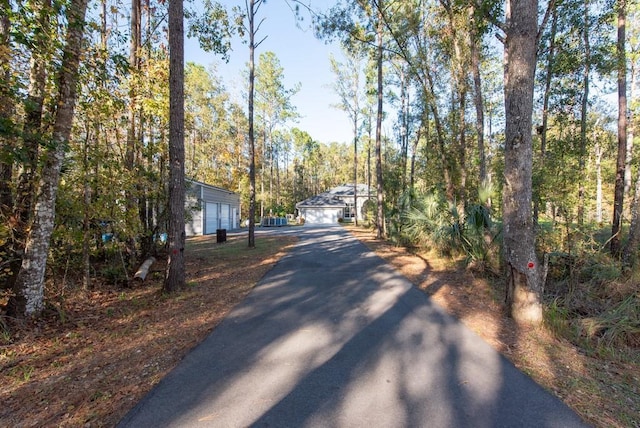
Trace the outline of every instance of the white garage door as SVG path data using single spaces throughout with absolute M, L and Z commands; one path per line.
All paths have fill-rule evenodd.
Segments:
M 216 233 L 216 229 L 218 229 L 218 204 L 212 203 L 206 203 L 205 210 L 205 234 L 212 234 Z
M 221 204 L 220 207 L 220 219 L 221 229 L 230 229 L 230 205 L 228 204 Z
M 330 208 L 318 208 L 308 209 L 308 208 L 304 210 L 303 216 L 305 219 L 305 224 L 334 224 L 338 222 L 338 216 L 342 209 Z

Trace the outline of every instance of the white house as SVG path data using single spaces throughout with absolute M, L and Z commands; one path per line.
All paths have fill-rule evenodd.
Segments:
M 188 216 L 185 222 L 185 226 L 186 236 L 213 234 L 219 229 L 235 229 L 239 227 L 240 205 L 240 196 L 234 192 L 204 183 L 187 179 L 186 182 L 186 193 L 185 202 Z
M 354 206 L 354 196 L 355 190 L 353 184 L 345 184 L 331 189 L 328 191 L 307 199 L 296 204 L 300 216 L 305 219 L 305 224 L 331 224 L 338 223 L 339 219 L 347 221 L 352 221 L 356 215 L 358 220 L 363 220 L 363 207 L 366 201 L 375 198 L 368 186 L 363 184 L 358 184 L 357 189 L 357 207 Z

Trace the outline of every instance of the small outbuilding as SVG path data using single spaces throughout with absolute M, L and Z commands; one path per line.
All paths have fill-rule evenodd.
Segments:
M 186 179 L 186 193 L 185 202 L 188 216 L 185 225 L 186 236 L 214 234 L 220 229 L 235 229 L 239 227 L 240 209 L 240 198 L 239 194 L 226 189 L 193 180 Z
M 352 184 L 346 184 L 332 188 L 328 191 L 309 198 L 296 204 L 299 215 L 304 218 L 305 224 L 333 224 L 338 223 L 341 219 L 344 221 L 353 221 L 356 216 L 358 220 L 363 220 L 363 208 L 366 201 L 375 197 L 371 193 L 369 187 L 363 184 L 358 184 L 357 189 L 357 198 L 354 198 L 356 187 Z M 354 199 L 357 201 L 357 207 L 355 206 Z

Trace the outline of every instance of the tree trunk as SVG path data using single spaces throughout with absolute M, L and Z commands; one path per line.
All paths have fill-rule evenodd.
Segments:
M 632 172 L 633 154 L 634 138 L 633 133 L 634 131 L 633 108 L 629 108 L 629 113 L 628 122 L 629 128 L 628 128 L 625 170 L 625 185 L 624 196 L 625 200 L 629 194 L 632 181 Z M 635 62 L 631 61 L 630 69 L 629 99 L 629 103 L 634 105 L 637 72 L 637 68 Z
M 616 166 L 616 172 L 614 192 L 614 204 L 613 211 L 612 230 L 610 242 L 610 248 L 611 254 L 615 257 L 620 256 L 620 235 L 623 209 L 625 164 L 626 163 L 627 129 L 626 117 L 627 109 L 626 86 L 626 61 L 625 40 L 626 0 L 618 0 L 617 6 L 618 12 L 617 69 L 618 69 L 618 152 Z
M 537 12 L 537 0 L 510 0 L 507 4 L 506 14 L 505 61 L 504 79 L 505 83 L 505 113 L 506 117 L 505 138 L 505 182 L 503 192 L 503 224 L 504 256 L 507 270 L 506 303 L 510 315 L 519 323 L 538 324 L 542 321 L 541 291 L 542 293 L 541 271 L 535 251 L 535 238 L 532 214 L 532 122 L 534 80 L 536 60 Z
M 281 177 L 280 173 L 282 169 L 280 162 L 281 158 L 280 147 L 277 152 L 276 155 L 276 203 L 279 207 L 282 203 L 281 196 Z
M 262 147 L 260 159 L 260 219 L 264 218 L 265 204 L 265 176 L 266 154 L 266 147 L 267 143 L 266 138 L 266 131 L 263 130 Z M 254 72 L 254 80 L 255 78 L 255 70 Z M 254 151 L 255 154 L 255 148 Z
M 629 265 L 633 265 L 636 261 L 638 250 L 640 246 L 640 172 L 636 178 L 634 195 L 631 210 L 631 221 L 628 240 L 624 249 L 622 257 L 624 264 Z
M 367 177 L 368 199 L 371 199 L 371 183 L 372 179 L 371 168 L 371 136 L 369 136 L 369 139 L 367 143 Z
M 549 103 L 551 91 L 551 86 L 553 75 L 553 69 L 555 58 L 555 39 L 557 31 L 557 12 L 555 8 L 552 12 L 552 20 L 551 31 L 547 61 L 547 67 L 545 77 L 545 89 L 543 99 L 542 127 L 540 152 L 544 162 L 544 158 L 546 155 L 546 139 L 548 126 L 549 108 Z
M 441 0 L 441 4 L 447 12 L 448 24 L 447 32 L 450 39 L 453 50 L 451 61 L 453 66 L 453 76 L 451 100 L 452 107 L 452 111 L 456 111 L 456 96 L 458 101 L 457 111 L 458 115 L 457 122 L 453 127 L 453 132 L 457 141 L 457 150 L 456 157 L 459 167 L 459 189 L 452 188 L 450 192 L 451 196 L 451 200 L 456 200 L 465 204 L 467 200 L 466 189 L 467 172 L 466 165 L 466 95 L 468 87 L 468 55 L 462 53 L 460 38 L 458 30 L 460 23 L 458 12 L 454 10 L 450 2 Z
M 357 151 L 358 135 L 358 113 L 357 108 L 354 112 L 354 118 L 353 122 L 354 130 L 354 204 L 355 216 L 353 219 L 355 225 L 358 226 L 358 206 L 357 202 L 358 184 L 358 176 L 357 171 L 358 165 L 358 155 Z
M 129 175 L 132 184 L 126 190 L 126 197 L 127 211 L 133 213 L 139 210 L 140 196 L 143 192 L 140 190 L 141 182 L 139 178 L 141 165 L 139 161 L 136 169 L 136 153 L 138 145 L 138 135 L 139 129 L 136 122 L 138 108 L 137 106 L 138 90 L 140 83 L 140 62 L 139 55 L 141 35 L 141 7 L 140 0 L 132 0 L 131 4 L 129 54 L 129 89 L 128 94 L 129 102 L 127 116 L 128 114 L 128 123 L 126 137 L 125 167 Z M 128 242 L 128 253 L 131 259 L 130 262 L 133 265 L 136 261 L 136 237 L 130 236 Z M 131 216 L 129 221 L 132 222 L 135 217 Z M 133 229 L 133 224 L 128 225 Z
M 269 183 L 268 202 L 267 206 L 272 210 L 273 206 L 273 198 L 274 176 L 274 147 L 272 133 L 272 129 L 269 129 L 269 143 L 268 147 L 269 159 Z
M 585 52 L 585 58 L 583 74 L 583 91 L 581 107 L 580 147 L 578 175 L 579 173 L 578 194 L 578 203 L 577 222 L 580 227 L 584 226 L 585 182 L 586 176 L 585 165 L 587 154 L 587 133 L 588 105 L 591 62 L 591 53 L 589 35 L 589 0 L 584 0 L 584 17 L 583 40 Z
M 45 39 L 50 23 L 50 1 L 37 2 L 36 6 L 38 13 L 38 24 L 42 29 L 42 34 L 36 39 L 39 41 L 33 49 L 30 62 L 29 93 L 24 105 L 25 115 L 25 120 L 23 128 L 23 168 L 18 180 L 16 191 L 16 213 L 20 224 L 17 241 L 22 241 L 25 236 L 32 210 L 39 150 L 42 138 L 42 118 L 47 76 L 46 69 L 50 57 Z
M 603 199 L 602 182 L 602 172 L 601 163 L 603 154 L 601 145 L 597 139 L 596 131 L 594 129 L 594 135 L 595 145 L 594 149 L 595 155 L 596 179 L 596 220 L 599 226 L 603 221 L 603 214 L 602 203 Z
M 551 86 L 553 74 L 553 68 L 555 56 L 555 40 L 557 29 L 557 9 L 554 7 L 552 14 L 551 32 L 547 57 L 547 64 L 545 76 L 545 88 L 543 98 L 542 123 L 542 128 L 540 132 L 540 169 L 544 168 L 546 156 L 546 143 L 548 124 L 549 110 L 548 112 L 551 90 Z M 534 222 L 538 224 L 540 197 L 536 195 L 534 202 L 534 208 L 533 212 Z
M 101 12 L 100 16 L 101 20 L 101 28 L 100 32 L 101 40 L 101 48 L 105 53 L 107 50 L 107 43 L 108 39 L 107 24 L 107 0 L 101 0 Z
M 169 256 L 163 289 L 169 293 L 185 287 L 185 262 L 184 258 L 185 232 L 184 212 L 185 208 L 184 145 L 184 23 L 183 0 L 170 0 L 169 5 L 169 50 L 170 54 L 169 83 L 170 94 L 169 161 L 170 166 L 169 177 L 169 216 L 168 239 Z
M 488 185 L 484 137 L 484 105 L 482 89 L 482 82 L 480 70 L 480 59 L 481 39 L 478 35 L 477 25 L 472 18 L 472 31 L 470 37 L 470 44 L 471 64 L 474 86 L 474 100 L 476 115 L 476 121 L 475 125 L 477 137 L 477 142 L 479 162 L 479 181 L 480 185 Z M 471 6 L 470 13 L 472 17 L 475 15 L 475 8 Z
M 466 207 L 467 199 L 467 194 L 466 183 L 467 179 L 466 156 L 466 95 L 467 91 L 466 82 L 459 82 L 459 89 L 458 93 L 459 99 L 458 125 L 459 129 L 458 131 L 459 135 L 458 140 L 458 160 L 460 168 L 460 187 L 459 192 L 460 198 Z
M 43 139 L 42 127 L 42 119 L 47 77 L 46 69 L 47 63 L 51 58 L 46 37 L 49 33 L 50 21 L 50 1 L 35 2 L 33 6 L 38 16 L 36 25 L 42 28 L 42 32 L 36 37 L 36 42 L 31 53 L 29 77 L 29 89 L 24 105 L 25 116 L 22 133 L 22 146 L 19 150 L 22 166 L 15 190 L 14 211 L 13 217 L 16 222 L 12 239 L 12 253 L 15 257 L 11 267 L 9 283 L 13 283 L 21 265 L 20 259 L 24 251 L 25 243 L 30 221 L 32 217 L 37 176 L 39 149 Z
M 255 0 L 249 0 L 248 4 L 249 36 L 249 82 L 248 105 L 248 122 L 249 128 L 248 132 L 249 144 L 249 176 L 250 180 L 249 189 L 250 193 L 249 198 L 249 221 L 248 248 L 255 248 L 255 219 L 256 201 L 255 168 L 255 146 L 254 123 L 254 95 L 255 73 L 255 63 L 254 59 L 255 51 L 255 18 L 257 11 Z M 260 2 L 257 4 L 259 9 Z
M 14 144 L 13 137 L 9 135 L 0 135 L 0 221 L 7 222 L 13 210 L 13 198 L 11 185 L 13 173 L 13 163 L 10 159 Z M 10 81 L 11 79 L 11 68 L 10 64 L 11 54 L 11 49 L 0 49 L 0 120 L 3 126 L 10 129 L 14 108 L 13 95 L 9 89 L 13 86 Z M 5 47 L 9 47 L 11 25 L 10 27 L 9 11 L 11 7 L 8 0 L 0 0 L 0 46 Z
M 141 5 L 140 0 L 131 0 L 130 34 L 129 57 L 129 70 L 130 74 L 127 139 L 126 158 L 126 168 L 132 172 L 134 168 L 137 130 L 136 124 L 137 96 L 137 89 L 139 85 L 139 54 L 141 35 Z
M 83 223 L 82 230 L 83 234 L 82 243 L 82 257 L 83 273 L 82 288 L 89 291 L 90 285 L 90 252 L 91 230 L 91 179 L 89 173 L 90 169 L 89 162 L 89 149 L 91 138 L 91 132 L 88 126 L 85 132 L 85 140 L 83 146 L 82 158 L 83 186 Z
M 400 142 L 402 175 L 401 182 L 402 189 L 406 189 L 407 178 L 408 148 L 408 105 L 409 101 L 405 71 L 403 67 L 399 67 L 400 76 L 400 106 L 401 110 L 400 119 Z M 403 206 L 401 211 L 399 209 L 398 216 L 402 216 L 402 211 L 404 208 Z
M 377 239 L 382 239 L 386 235 L 385 230 L 384 207 L 384 192 L 382 168 L 382 130 L 383 108 L 383 73 L 382 69 L 383 57 L 383 19 L 382 15 L 383 5 L 383 1 L 379 0 L 378 9 L 377 36 L 377 108 L 376 131 L 376 144 L 375 148 L 376 162 L 377 194 Z
M 410 165 L 409 187 L 410 195 L 410 205 L 412 204 L 414 199 L 415 193 L 415 166 L 417 154 L 417 151 L 421 137 L 422 126 L 420 126 L 417 131 L 416 136 L 413 143 L 412 150 Z M 428 121 L 427 126 L 428 128 Z
M 427 101 L 431 110 L 436 130 L 436 137 L 438 145 L 438 153 L 442 166 L 443 176 L 445 183 L 445 190 L 447 199 L 450 201 L 454 200 L 454 194 L 455 190 L 448 160 L 446 155 L 445 138 L 443 127 L 434 93 L 434 84 L 433 79 L 429 70 L 424 70 L 428 85 L 428 88 L 423 80 L 423 86 L 425 89 L 425 93 L 431 94 L 430 99 Z
M 14 287 L 15 295 L 11 297 L 8 305 L 10 313 L 15 316 L 37 316 L 44 308 L 44 278 L 49 247 L 55 219 L 55 207 L 60 173 L 68 141 L 71 133 L 77 90 L 78 71 L 84 30 L 84 19 L 88 0 L 73 0 L 68 9 L 68 31 L 61 65 L 59 69 L 58 82 L 58 97 L 51 148 L 45 153 L 40 182 L 35 204 L 33 223 L 27 238 L 24 256 Z
M 11 7 L 8 0 L 0 0 L 0 126 L 8 131 L 0 136 L 0 222 L 5 225 L 16 224 L 11 218 L 13 216 L 14 202 L 12 190 L 13 166 L 13 161 L 12 157 L 15 144 L 15 138 L 12 131 L 14 114 L 14 99 L 11 80 L 11 50 L 4 47 L 10 46 L 10 34 L 11 24 L 9 19 Z M 6 274 L 3 267 L 11 263 L 14 257 L 11 240 L 4 241 L 0 246 L 0 264 L 3 268 L 0 272 L 0 290 L 10 288 L 13 279 L 11 274 Z
M 640 247 L 640 167 L 635 174 L 637 174 L 631 209 L 631 221 L 628 240 L 623 251 L 623 262 L 628 265 L 636 263 L 638 251 Z M 630 126 L 628 132 L 628 146 L 627 155 L 631 157 L 630 149 L 633 145 L 635 127 L 632 112 L 629 119 Z M 630 98 L 632 104 L 634 100 L 634 93 L 636 77 L 636 67 L 634 63 L 631 65 Z M 630 163 L 631 159 L 627 158 L 627 163 L 630 172 Z

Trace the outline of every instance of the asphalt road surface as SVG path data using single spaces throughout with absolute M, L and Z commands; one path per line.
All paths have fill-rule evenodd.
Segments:
M 586 425 L 569 408 L 526 376 L 476 335 L 433 303 L 395 270 L 340 227 L 314 228 L 275 228 L 268 233 L 297 233 L 300 241 L 260 282 L 247 298 L 230 313 L 223 322 L 145 397 L 120 423 L 120 427 L 534 427 L 580 427 Z

